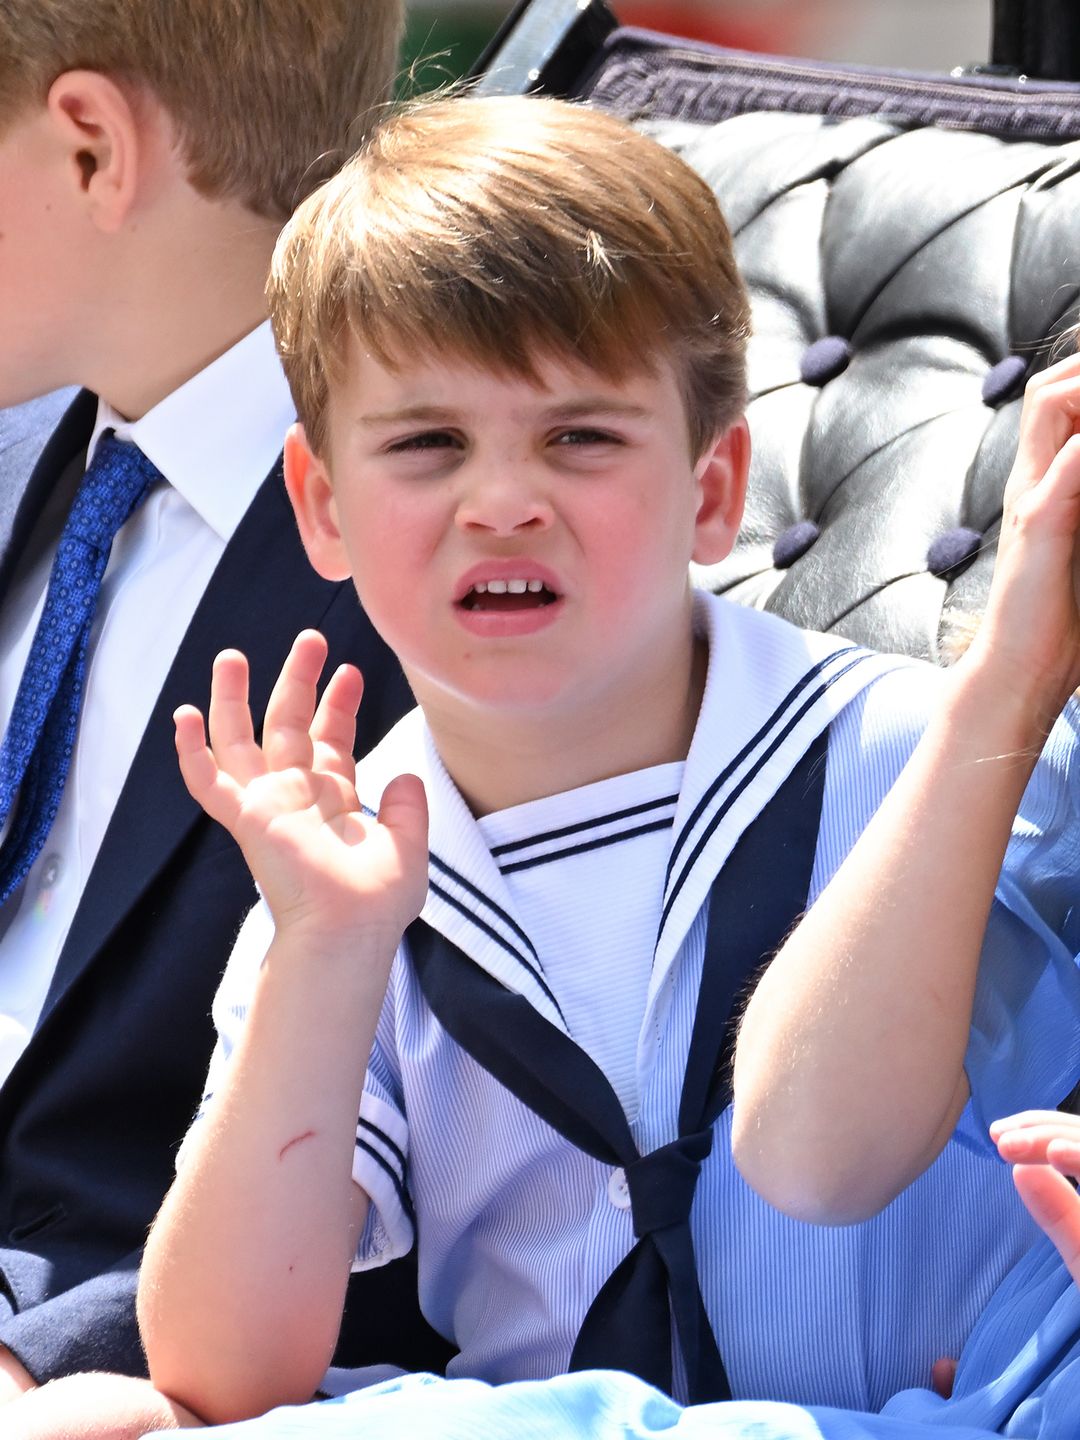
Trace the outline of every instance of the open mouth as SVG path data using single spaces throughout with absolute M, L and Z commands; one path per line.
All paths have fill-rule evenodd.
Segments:
M 538 579 L 515 579 L 493 580 L 477 583 L 469 589 L 460 601 L 462 608 L 472 611 L 512 612 L 541 608 L 555 603 L 558 597 L 544 582 Z

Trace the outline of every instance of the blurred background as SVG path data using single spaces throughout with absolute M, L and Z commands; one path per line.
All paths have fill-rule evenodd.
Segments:
M 989 45 L 991 0 L 611 0 L 621 23 L 645 26 L 737 48 L 907 69 L 939 69 L 986 60 Z M 411 0 L 407 60 L 443 52 L 438 63 L 443 79 L 465 72 L 512 6 L 512 0 Z M 440 75 L 428 71 L 423 83 L 437 83 Z

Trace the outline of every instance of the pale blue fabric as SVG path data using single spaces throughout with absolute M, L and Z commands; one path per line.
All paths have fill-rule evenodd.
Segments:
M 953 1399 L 944 1401 L 925 1389 L 895 1395 L 879 1415 L 751 1400 L 684 1408 L 631 1375 L 591 1372 L 492 1387 L 476 1380 L 440 1380 L 430 1376 L 407 1376 L 318 1405 L 277 1410 L 264 1419 L 208 1430 L 211 1440 L 461 1440 L 725 1440 L 988 1440 L 995 1435 L 1017 1440 L 1075 1440 L 1080 1430 L 1080 1295 L 1048 1241 L 1031 1252 L 1004 1281 L 977 1326 L 962 1357 Z

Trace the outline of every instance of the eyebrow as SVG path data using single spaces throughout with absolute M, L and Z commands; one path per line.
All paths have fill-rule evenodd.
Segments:
M 571 421 L 586 416 L 610 415 L 630 419 L 646 418 L 651 412 L 647 407 L 606 397 L 584 397 L 578 400 L 555 405 L 542 413 L 542 418 L 550 422 Z M 447 407 L 418 404 L 387 412 L 377 412 L 357 417 L 356 423 L 365 427 L 402 423 L 420 423 L 436 425 L 451 425 L 463 419 L 459 412 Z

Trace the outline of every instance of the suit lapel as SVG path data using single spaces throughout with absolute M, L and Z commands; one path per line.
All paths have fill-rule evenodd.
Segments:
M 180 703 L 194 703 L 206 710 L 212 661 L 219 650 L 230 646 L 244 650 L 250 661 L 252 706 L 258 723 L 287 648 L 299 629 L 317 622 L 340 588 L 318 578 L 305 559 L 285 492 L 279 463 L 259 491 L 226 550 L 197 609 L 153 711 L 114 812 L 58 964 L 42 1016 L 42 1024 L 123 918 L 159 875 L 202 814 L 186 792 L 179 773 L 173 743 L 172 713 Z
M 16 565 L 44 509 L 67 465 L 88 445 L 97 409 L 97 397 L 84 390 L 77 393 L 42 447 L 42 436 L 57 416 L 56 397 L 49 397 L 7 413 L 2 448 L 3 482 L 6 488 L 22 490 L 0 565 L 0 600 L 4 596 Z

